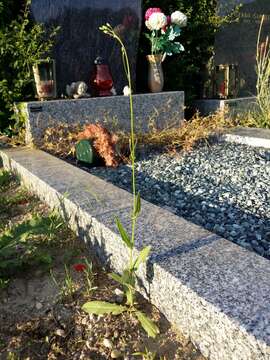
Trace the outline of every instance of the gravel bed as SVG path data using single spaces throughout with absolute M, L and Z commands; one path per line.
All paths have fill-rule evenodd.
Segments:
M 140 159 L 137 163 L 137 184 L 143 198 L 151 202 L 164 207 L 176 214 L 250 250 L 254 251 L 270 260 L 270 198 L 269 191 L 270 169 L 270 151 L 252 148 L 242 145 L 221 143 L 210 146 L 201 146 L 189 153 L 183 154 L 177 157 L 166 154 L 153 153 Z M 122 165 L 118 169 L 100 168 L 93 168 L 90 172 L 125 189 L 130 191 L 130 166 Z

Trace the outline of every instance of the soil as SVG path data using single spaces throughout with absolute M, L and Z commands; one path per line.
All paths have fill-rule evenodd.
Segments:
M 81 308 L 84 303 L 90 300 L 99 300 L 112 302 L 121 301 L 115 291 L 118 285 L 108 277 L 107 270 L 102 268 L 94 257 L 89 256 L 89 251 L 69 229 L 65 228 L 59 232 L 58 237 L 47 249 L 53 260 L 51 267 L 38 266 L 27 268 L 22 272 L 13 274 L 6 288 L 0 290 L 0 359 L 95 359 L 99 360 L 116 358 L 123 359 L 161 359 L 204 360 L 203 356 L 195 348 L 192 343 L 181 336 L 158 310 L 144 299 L 138 295 L 138 308 L 143 310 L 159 326 L 160 332 L 156 339 L 150 339 L 132 315 L 127 313 L 117 316 L 108 315 L 104 316 L 87 315 Z M 10 203 L 0 202 L 0 235 L 9 226 L 13 226 L 29 218 L 34 213 L 46 215 L 49 211 L 45 205 L 21 187 L 17 180 L 13 179 L 7 188 L 0 190 L 1 199 L 14 198 Z M 74 270 L 74 264 L 81 262 L 86 258 L 93 266 L 92 276 L 94 290 L 90 291 L 86 285 L 85 274 Z M 135 356 L 134 352 L 146 352 L 146 348 L 150 354 Z M 67 287 L 67 272 L 71 279 Z

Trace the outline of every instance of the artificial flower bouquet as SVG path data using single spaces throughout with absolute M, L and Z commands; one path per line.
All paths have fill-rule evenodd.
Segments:
M 177 11 L 173 12 L 169 17 L 165 15 L 160 8 L 149 8 L 145 14 L 145 24 L 147 28 L 151 31 L 151 34 L 145 34 L 151 43 L 151 54 L 153 55 L 157 54 L 170 55 L 177 54 L 185 50 L 182 44 L 175 39 L 181 35 L 181 29 L 187 25 L 187 16 L 181 12 Z

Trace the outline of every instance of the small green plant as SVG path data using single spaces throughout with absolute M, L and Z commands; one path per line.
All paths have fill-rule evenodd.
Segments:
M 113 38 L 120 44 L 124 69 L 128 82 L 129 88 L 131 89 L 129 97 L 130 103 L 130 126 L 131 130 L 130 137 L 130 154 L 132 170 L 132 179 L 131 177 L 132 186 L 133 202 L 131 218 L 131 232 L 130 236 L 119 219 L 116 219 L 116 224 L 124 244 L 129 252 L 129 262 L 121 275 L 114 273 L 110 274 L 110 277 L 118 283 L 123 286 L 126 298 L 126 305 L 121 305 L 99 301 L 94 301 L 88 302 L 83 305 L 83 310 L 88 313 L 99 314 L 109 314 L 118 315 L 124 312 L 129 312 L 135 315 L 143 328 L 150 337 L 156 337 L 159 332 L 157 325 L 142 312 L 136 308 L 135 286 L 136 284 L 136 274 L 141 264 L 145 263 L 150 253 L 150 246 L 145 247 L 136 258 L 134 255 L 135 245 L 135 232 L 137 220 L 141 210 L 141 205 L 140 194 L 137 193 L 136 184 L 135 164 L 136 144 L 134 124 L 133 96 L 132 93 L 132 84 L 129 60 L 126 49 L 120 37 L 114 31 L 110 24 L 106 24 L 99 29 L 112 38 Z
M 1 170 L 0 173 L 0 188 L 1 192 L 3 190 L 10 185 L 11 180 L 12 182 L 12 176 L 10 172 L 9 174 L 9 172 L 5 170 Z
M 75 283 L 73 279 L 70 271 L 67 266 L 66 264 L 65 266 L 65 277 L 63 281 L 63 283 L 58 281 L 54 275 L 53 271 L 51 270 L 50 269 L 50 273 L 53 283 L 59 288 L 60 292 L 60 298 L 63 299 L 69 297 L 67 298 L 72 298 L 75 293 L 77 290 L 76 284 Z
M 270 53 L 269 38 L 268 35 L 264 42 L 262 42 L 262 31 L 265 18 L 263 14 L 261 21 L 258 35 L 257 46 L 256 64 L 257 78 L 257 96 L 256 98 L 259 110 L 253 114 L 256 123 L 255 125 L 259 127 L 270 128 Z
M 9 279 L 0 278 L 0 290 L 4 289 L 8 286 L 9 282 Z
M 97 289 L 98 288 L 94 286 L 94 282 L 95 274 L 93 270 L 93 266 L 92 262 L 90 262 L 86 259 L 85 258 L 86 267 L 84 271 L 85 276 L 86 280 L 86 288 L 88 296 L 90 296 L 93 291 Z
M 93 266 L 92 262 L 90 262 L 85 258 L 84 257 L 83 263 L 77 263 L 73 265 L 73 268 L 76 272 L 81 273 L 85 276 L 86 284 L 86 291 L 88 296 L 92 295 L 91 294 L 97 287 L 94 286 L 94 281 L 95 275 L 93 271 Z
M 16 226 L 6 230 L 0 235 L 0 272 L 2 276 L 8 276 L 17 272 L 23 268 L 40 263 L 50 265 L 52 261 L 51 257 L 47 252 L 38 247 L 39 244 L 45 241 L 51 241 L 62 224 L 59 217 L 52 213 L 46 217 L 38 215 L 35 215 L 30 219 Z M 38 237 L 40 241 L 35 241 L 36 237 Z
M 132 354 L 135 356 L 141 356 L 143 360 L 156 360 L 156 353 L 154 352 L 149 351 L 146 347 L 144 352 L 137 352 Z
M 61 293 L 62 297 L 72 297 L 76 291 L 77 289 L 70 272 L 66 265 L 65 266 L 65 277 L 63 286 L 61 288 Z

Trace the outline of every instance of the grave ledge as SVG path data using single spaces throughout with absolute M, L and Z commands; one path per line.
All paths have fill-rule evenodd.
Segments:
M 44 135 L 44 131 L 49 127 L 55 127 L 62 124 L 82 124 L 95 123 L 99 122 L 109 129 L 115 130 L 115 125 L 119 129 L 128 132 L 130 131 L 130 117 L 129 96 L 112 96 L 110 97 L 101 97 L 81 99 L 74 99 L 26 102 L 17 104 L 17 116 L 24 119 L 26 126 L 26 144 L 39 144 Z M 172 91 L 157 93 L 137 94 L 133 96 L 136 130 L 145 133 L 149 132 L 149 125 L 154 123 L 158 129 L 162 129 L 173 126 L 179 126 L 184 120 L 184 91 Z
M 140 276 L 142 283 L 141 290 L 185 335 L 190 338 L 206 357 L 212 360 L 265 360 L 270 358 L 270 262 L 263 258 L 213 234 L 161 208 L 142 200 L 142 213 L 138 221 L 137 252 L 145 245 L 152 245 L 152 254 L 146 268 L 141 269 Z M 25 148 L 4 150 L 0 151 L 4 167 L 15 172 L 20 176 L 22 183 L 52 207 L 58 208 L 66 219 L 83 240 L 88 242 L 90 250 L 105 263 L 109 263 L 117 271 L 121 271 L 127 258 L 127 253 L 118 234 L 113 218 L 119 216 L 124 225 L 128 228 L 131 198 L 129 193 L 82 170 L 39 150 Z

